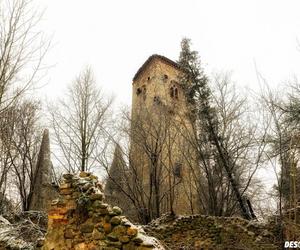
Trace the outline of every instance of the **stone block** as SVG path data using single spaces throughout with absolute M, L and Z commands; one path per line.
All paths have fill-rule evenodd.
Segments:
M 72 184 L 71 183 L 67 183 L 66 182 L 62 183 L 59 187 L 60 191 L 62 189 L 67 189 L 72 187 Z
M 116 206 L 115 205 L 112 209 L 112 213 L 115 215 L 121 215 L 122 213 L 122 209 Z
M 103 194 L 101 193 L 93 193 L 95 194 L 91 194 L 90 197 L 90 198 L 92 201 L 97 200 L 102 200 L 103 198 Z
M 63 174 L 63 178 L 66 180 L 72 180 L 73 179 L 73 175 L 68 173 L 69 174 Z
M 119 241 L 123 243 L 128 243 L 130 240 L 129 236 L 123 235 L 122 235 L 118 237 Z
M 60 194 L 63 195 L 69 195 L 73 193 L 73 189 L 71 188 L 66 188 L 64 189 L 60 189 Z
M 48 214 L 48 227 L 43 250 L 49 250 L 58 249 L 65 250 L 69 249 L 80 250 L 116 250 L 120 249 L 129 250 L 134 250 L 139 249 L 143 250 L 155 248 L 144 240 L 143 235 L 138 233 L 139 229 L 133 226 L 122 214 L 122 210 L 118 207 L 114 207 L 102 202 L 104 196 L 99 188 L 101 186 L 95 181 L 98 180 L 88 173 L 83 172 L 78 179 L 72 175 L 66 175 L 65 182 L 60 186 L 60 191 L 63 195 L 58 199 L 53 201 L 53 205 Z M 89 202 L 79 207 L 77 204 L 78 197 L 85 197 Z
M 83 233 L 89 233 L 93 232 L 94 228 L 94 224 L 92 223 L 84 223 L 86 224 L 82 224 L 80 227 L 80 231 Z
M 127 230 L 127 235 L 131 237 L 132 237 L 136 236 L 138 232 L 137 228 L 133 227 L 129 227 Z
M 83 243 L 80 243 L 74 246 L 74 249 L 77 250 L 87 250 L 88 249 L 88 245 L 87 244 L 82 242 Z
M 110 233 L 112 229 L 112 227 L 110 223 L 105 223 L 104 222 L 103 227 L 105 233 Z
M 105 239 L 105 234 L 104 233 L 99 231 L 100 230 L 94 229 L 92 235 L 93 239 L 96 240 L 101 240 Z
M 113 225 L 119 225 L 121 222 L 121 218 L 119 216 L 115 216 L 111 218 L 110 223 Z
M 75 235 L 74 234 L 72 229 L 68 228 L 65 230 L 64 237 L 67 239 L 73 239 Z

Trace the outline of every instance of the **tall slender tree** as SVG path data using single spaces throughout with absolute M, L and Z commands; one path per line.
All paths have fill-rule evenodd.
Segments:
M 17 135 L 18 131 L 10 130 L 14 117 L 16 109 L 25 93 L 37 83 L 45 73 L 45 65 L 43 65 L 43 61 L 50 45 L 50 41 L 45 37 L 45 33 L 40 31 L 38 26 L 41 19 L 42 15 L 34 5 L 33 1 L 29 0 L 0 0 L 0 193 L 4 194 L 8 183 L 9 183 L 8 174 L 12 168 L 10 153 L 13 147 L 13 141 Z
M 187 100 L 190 104 L 190 108 L 191 118 L 194 123 L 197 130 L 196 136 L 196 140 L 205 141 L 213 146 L 217 153 L 216 158 L 217 164 L 223 169 L 226 174 L 232 190 L 239 205 L 243 217 L 250 220 L 253 216 L 250 212 L 247 204 L 240 190 L 239 184 L 235 175 L 235 163 L 232 158 L 224 143 L 224 139 L 219 132 L 219 123 L 216 111 L 211 104 L 212 98 L 211 90 L 208 84 L 209 82 L 208 78 L 205 74 L 201 66 L 201 63 L 197 51 L 192 51 L 190 47 L 190 39 L 184 38 L 181 43 L 181 50 L 179 60 L 178 62 L 183 72 L 180 78 L 181 84 L 185 91 Z M 200 157 L 204 158 L 201 154 Z
M 67 98 L 58 100 L 59 105 L 50 106 L 51 122 L 52 128 L 55 135 L 55 139 L 62 155 L 56 157 L 67 171 L 71 172 L 82 171 L 89 171 L 95 164 L 95 156 L 101 153 L 106 146 L 105 138 L 107 137 L 106 130 L 108 126 L 106 126 L 110 116 L 110 108 L 113 100 L 104 98 L 100 88 L 96 84 L 91 68 L 85 68 L 79 75 L 70 86 L 67 93 Z
M 50 44 L 42 32 L 37 29 L 38 24 L 41 18 L 41 14 L 35 8 L 31 0 L 1 0 L 0 3 L 0 113 L 13 104 L 26 91 L 36 83 L 40 78 L 45 68 L 42 63 Z
M 8 111 L 9 119 L 3 135 L 2 140 L 7 143 L 6 150 L 9 157 L 13 179 L 21 202 L 22 210 L 28 210 L 33 190 L 35 184 L 36 162 L 38 154 L 38 149 L 40 142 L 39 106 L 39 102 L 27 101 L 19 102 L 17 105 L 11 106 L 4 113 Z

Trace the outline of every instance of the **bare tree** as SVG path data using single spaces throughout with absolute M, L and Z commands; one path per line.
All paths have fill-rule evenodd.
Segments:
M 291 229 L 291 225 L 286 225 L 292 223 L 297 224 L 297 210 L 299 198 L 300 187 L 296 180 L 300 177 L 299 158 L 299 131 L 300 89 L 299 84 L 296 80 L 294 83 L 285 86 L 285 90 L 280 92 L 270 89 L 266 82 L 264 82 L 264 87 L 261 92 L 261 98 L 262 104 L 268 113 L 271 124 L 268 134 L 267 140 L 268 148 L 267 155 L 269 159 L 269 163 L 274 169 L 276 176 L 277 182 L 275 186 L 276 194 L 275 196 L 277 203 L 278 223 L 281 243 L 283 244 L 284 239 L 288 239 L 292 238 L 290 234 L 293 233 L 293 229 Z
M 102 153 L 106 146 L 108 124 L 110 116 L 110 108 L 112 103 L 112 99 L 106 99 L 103 95 L 100 89 L 96 85 L 91 68 L 85 68 L 68 89 L 67 98 L 58 100 L 58 104 L 50 106 L 51 122 L 52 128 L 55 135 L 55 139 L 58 146 L 60 155 L 56 155 L 56 158 L 68 172 L 75 172 L 79 170 L 83 171 L 87 171 L 95 166 L 95 156 Z
M 18 101 L 22 95 L 39 81 L 43 75 L 44 68 L 42 63 L 50 44 L 49 40 L 45 38 L 44 34 L 37 28 L 42 15 L 33 5 L 31 0 L 0 0 L 0 122 L 1 126 L 0 137 L 0 192 L 5 193 L 6 186 L 8 181 L 8 174 L 11 169 L 12 165 L 10 154 L 12 146 L 12 139 L 15 133 L 11 128 L 12 124 L 10 124 L 12 116 Z
M 237 91 L 228 74 L 215 75 L 212 80 L 212 89 L 215 90 L 212 94 L 212 101 L 218 115 L 219 127 L 219 132 L 223 141 L 223 145 L 233 162 L 231 171 L 232 171 L 241 191 L 241 194 L 245 196 L 246 201 L 250 210 L 252 209 L 249 205 L 249 200 L 253 194 L 249 191 L 254 188 L 254 182 L 257 186 L 257 180 L 254 181 L 256 172 L 262 165 L 265 160 L 264 156 L 266 145 L 265 140 L 267 133 L 268 125 L 264 126 L 259 126 L 258 120 L 255 116 L 255 111 L 250 107 L 250 103 L 242 94 Z M 221 187 L 220 188 L 221 194 L 220 202 L 226 209 L 225 215 L 231 215 L 237 212 L 237 203 L 227 179 L 227 184 Z M 223 169 L 220 165 L 218 169 Z M 219 164 L 217 158 L 216 160 L 217 164 Z M 224 186 L 227 188 L 223 191 Z M 226 176 L 222 176 L 224 180 Z M 252 211 L 252 217 L 254 216 Z
M 289 178 L 288 173 L 289 166 L 288 153 L 287 147 L 288 143 L 286 131 L 287 127 L 283 125 L 283 115 L 278 105 L 280 99 L 278 99 L 278 95 L 273 92 L 267 87 L 267 90 L 261 94 L 262 96 L 262 101 L 265 108 L 269 114 L 269 118 L 267 118 L 271 120 L 271 126 L 268 132 L 267 142 L 270 147 L 267 153 L 268 158 L 270 163 L 273 167 L 276 175 L 277 180 L 278 202 L 278 210 L 279 218 L 278 222 L 279 228 L 279 233 L 281 244 L 283 244 L 284 236 L 283 210 L 284 198 L 284 189 L 287 178 Z M 277 170 L 277 165 L 281 166 L 280 167 L 280 171 Z
M 220 102 L 215 106 L 211 87 L 209 85 L 209 80 L 202 69 L 199 57 L 197 51 L 190 51 L 190 39 L 183 39 L 181 44 L 182 50 L 180 54 L 179 63 L 183 72 L 180 77 L 180 82 L 185 90 L 186 98 L 190 105 L 190 118 L 194 126 L 196 147 L 200 161 L 205 162 L 204 166 L 207 179 L 210 183 L 207 185 L 212 189 L 208 191 L 214 193 L 214 190 L 218 187 L 214 187 L 216 180 L 221 181 L 225 177 L 213 175 L 214 173 L 223 175 L 224 174 L 230 186 L 227 192 L 232 192 L 233 196 L 239 207 L 241 213 L 244 218 L 250 219 L 255 217 L 249 200 L 244 195 L 245 191 L 241 185 L 240 174 L 238 171 L 240 162 L 236 161 L 236 157 L 241 151 L 235 153 L 231 147 L 231 140 L 235 144 L 235 139 L 238 140 L 237 135 L 228 137 L 234 130 L 229 129 L 228 124 L 235 125 L 240 121 L 237 119 L 232 119 L 231 115 Z M 216 196 L 214 197 L 208 197 L 213 208 L 215 202 L 221 198 Z M 236 110 L 233 110 L 237 116 L 240 108 L 238 103 L 233 102 L 226 105 L 237 105 Z M 210 172 L 211 166 L 217 171 Z M 210 158 L 210 152 L 215 153 Z M 239 125 L 240 129 L 243 129 L 240 123 Z M 251 132 L 247 135 L 251 138 Z M 225 114 L 227 119 L 223 118 Z M 254 171 L 250 178 L 256 172 Z M 222 188 L 222 185 L 217 188 Z
M 176 140 L 176 135 L 172 133 L 172 117 L 168 114 L 167 107 L 164 107 L 162 103 L 158 104 L 154 103 L 154 108 L 140 108 L 140 110 L 134 114 L 130 120 L 131 127 L 130 136 L 131 140 L 130 151 L 130 169 L 134 177 L 140 185 L 133 185 L 133 187 L 137 192 L 142 193 L 144 197 L 140 197 L 146 203 L 144 208 L 147 214 L 148 220 L 159 217 L 163 211 L 162 207 L 165 200 L 163 197 L 167 195 L 172 199 L 170 208 L 172 211 L 172 202 L 174 202 L 175 197 L 171 197 L 168 191 L 169 187 L 174 188 L 174 181 L 169 179 L 171 168 L 175 165 L 173 154 L 174 145 Z
M 40 74 L 44 69 L 42 63 L 43 60 L 49 47 L 49 40 L 45 39 L 43 33 L 37 29 L 41 16 L 38 11 L 34 9 L 33 5 L 30 0 L 1 0 L 0 3 L 0 113 L 7 108 L 35 83 L 40 80 L 41 74 Z
M 6 149 L 9 159 L 11 173 L 9 178 L 12 178 L 14 184 L 17 188 L 21 203 L 22 210 L 27 211 L 29 208 L 30 201 L 35 183 L 36 161 L 41 134 L 38 120 L 39 118 L 38 114 L 39 106 L 39 102 L 26 101 L 22 101 L 6 110 L 4 113 L 8 112 L 9 118 L 4 135 L 5 137 L 3 141 L 6 145 Z
M 3 195 L 0 197 L 4 198 L 4 195 L 6 191 L 7 185 L 8 175 L 12 167 L 10 153 L 12 149 L 13 145 L 12 140 L 14 132 L 11 128 L 11 123 L 13 115 L 13 110 L 14 109 L 10 108 L 3 112 L 0 121 L 0 146 L 1 144 L 0 153 L 0 193 Z
M 210 84 L 211 92 L 211 107 L 218 120 L 218 132 L 223 139 L 223 146 L 226 150 L 234 163 L 232 166 L 231 171 L 238 184 L 238 188 L 242 195 L 247 194 L 247 198 L 252 198 L 255 189 L 255 185 L 258 185 L 257 180 L 254 181 L 256 172 L 263 162 L 264 158 L 265 143 L 263 143 L 263 139 L 266 135 L 266 130 L 258 127 L 245 97 L 238 93 L 230 79 L 229 74 L 216 74 L 211 77 Z M 191 154 L 182 152 L 185 155 L 191 169 L 192 176 L 191 181 L 195 181 L 194 185 L 198 195 L 199 208 L 202 213 L 218 216 L 230 216 L 241 213 L 237 206 L 236 197 L 233 191 L 224 168 L 213 143 L 211 143 L 209 133 L 201 126 L 203 125 L 196 120 L 192 123 L 193 129 L 187 128 L 179 128 L 186 135 L 185 139 L 193 146 L 198 158 L 198 165 L 195 166 L 189 159 Z
M 174 202 L 178 200 L 178 196 L 182 197 L 182 194 L 178 195 L 178 187 L 183 183 L 181 166 L 177 166 L 175 161 L 178 156 L 177 150 L 179 133 L 174 128 L 172 124 L 174 121 L 167 106 L 165 106 L 161 103 L 154 103 L 152 108 L 139 107 L 140 111 L 131 116 L 128 112 L 124 112 L 119 135 L 122 139 L 122 146 L 118 145 L 115 151 L 112 165 L 110 165 L 110 161 L 106 159 L 99 159 L 102 165 L 106 167 L 108 177 L 106 187 L 106 196 L 114 202 L 118 196 L 119 204 L 125 211 L 130 216 L 142 223 L 146 223 L 158 217 L 163 213 L 169 212 L 174 214 Z

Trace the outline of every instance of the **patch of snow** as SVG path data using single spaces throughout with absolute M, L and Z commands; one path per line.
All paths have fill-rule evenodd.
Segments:
M 9 225 L 10 223 L 8 220 L 1 216 L 0 217 L 0 224 L 2 224 Z
M 15 227 L 8 222 L 10 221 L 8 221 L 2 217 L 1 219 L 0 217 L 0 242 L 3 246 L 3 244 L 10 249 L 30 250 L 34 250 L 34 246 L 31 244 L 24 241 L 18 237 L 19 235 L 18 231 L 14 228 Z

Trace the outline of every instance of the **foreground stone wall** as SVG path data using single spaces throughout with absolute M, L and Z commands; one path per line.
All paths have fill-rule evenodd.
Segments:
M 269 230 L 269 225 L 263 224 L 256 222 L 252 222 L 236 217 L 218 217 L 199 215 L 174 217 L 170 215 L 164 215 L 164 216 L 152 222 L 146 226 L 144 228 L 147 233 L 157 238 L 169 248 L 167 249 L 178 250 L 182 249 L 187 250 L 206 250 L 210 249 L 225 250 L 241 249 L 262 250 L 270 250 L 281 249 L 278 236 L 274 231 L 274 225 Z
M 146 235 L 141 228 L 139 228 L 128 221 L 122 214 L 122 210 L 118 207 L 112 207 L 103 201 L 104 197 L 102 188 L 96 177 L 88 173 L 81 172 L 79 176 L 69 174 L 65 174 L 63 182 L 60 186 L 60 197 L 52 202 L 51 208 L 48 215 L 48 228 L 42 250 L 65 250 L 69 249 L 80 250 L 115 250 L 119 249 L 130 250 L 139 250 L 164 249 L 157 240 Z

